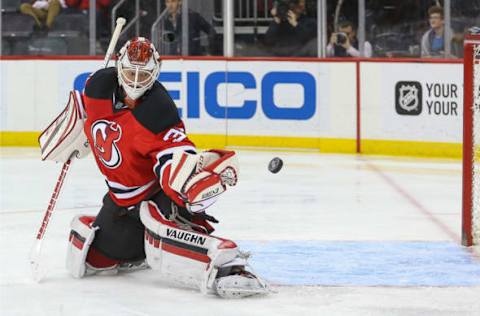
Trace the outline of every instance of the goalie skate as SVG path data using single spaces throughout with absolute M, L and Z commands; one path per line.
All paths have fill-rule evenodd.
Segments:
M 213 284 L 216 294 L 223 298 L 229 299 L 240 298 L 259 295 L 265 295 L 271 292 L 270 288 L 267 282 L 258 277 L 253 271 L 247 260 L 250 256 L 250 253 L 239 251 L 237 258 L 221 266 L 217 271 L 215 280 Z
M 218 295 L 223 298 L 229 299 L 249 297 L 250 296 L 265 295 L 271 292 L 267 283 L 254 275 L 250 273 L 246 272 L 241 274 L 231 275 L 219 278 L 215 280 L 215 288 Z

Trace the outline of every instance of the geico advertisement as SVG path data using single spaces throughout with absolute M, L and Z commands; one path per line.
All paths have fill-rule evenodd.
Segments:
M 448 142 L 460 142 L 462 130 L 463 102 L 463 73 L 461 64 L 415 64 L 411 63 L 393 64 L 362 64 L 362 88 L 365 87 L 368 91 L 364 91 L 362 102 L 362 124 L 365 138 L 414 140 Z
M 317 137 L 321 136 L 354 138 L 355 101 L 355 91 L 351 89 L 344 90 L 341 86 L 345 84 L 355 85 L 355 63 L 278 62 L 258 61 L 198 61 L 164 60 L 162 64 L 159 80 L 166 88 L 178 107 L 180 116 L 184 119 L 190 132 L 207 134 L 308 136 Z M 41 92 L 34 85 L 41 84 L 45 94 L 58 94 L 58 104 L 64 104 L 70 88 L 82 90 L 88 77 L 101 62 L 95 61 L 38 61 L 46 70 L 45 63 L 49 64 L 47 73 L 41 73 L 34 67 L 25 76 L 32 75 L 40 82 L 50 79 L 48 89 L 43 83 L 30 82 L 31 86 L 22 86 L 23 92 L 15 92 L 6 97 L 10 111 L 11 96 L 15 94 L 16 102 L 27 99 L 26 93 L 32 90 L 37 94 Z M 36 102 L 35 107 L 58 109 L 58 105 L 40 104 Z M 19 89 L 6 82 L 8 91 Z M 47 116 L 33 119 L 48 122 Z M 9 69 L 16 66 L 10 62 Z M 337 120 L 339 116 L 343 118 L 343 122 Z M 14 76 L 23 76 L 18 73 Z
M 186 122 L 189 130 L 196 133 L 205 133 L 247 135 L 320 136 L 324 133 L 333 135 L 330 118 L 330 98 L 332 83 L 328 80 L 331 64 L 255 61 L 246 62 L 234 61 L 172 61 L 166 60 L 162 64 L 159 80 L 166 88 L 178 107 L 180 115 Z M 89 73 L 85 72 L 77 75 L 75 79 L 75 88 L 81 90 Z M 354 93 L 348 94 L 344 97 L 351 98 L 344 104 L 354 104 Z M 351 73 L 345 73 L 345 77 L 354 77 L 354 69 L 351 65 Z M 338 131 L 346 137 L 354 135 L 347 130 L 346 132 Z M 342 113 L 341 105 L 334 112 Z

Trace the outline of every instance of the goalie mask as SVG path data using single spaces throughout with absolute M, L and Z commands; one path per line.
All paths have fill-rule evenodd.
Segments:
M 147 90 L 151 88 L 158 76 L 161 63 L 160 56 L 151 42 L 143 37 L 136 37 L 129 41 L 120 49 L 117 63 L 118 79 L 119 83 L 123 88 L 129 98 L 135 100 L 142 96 Z

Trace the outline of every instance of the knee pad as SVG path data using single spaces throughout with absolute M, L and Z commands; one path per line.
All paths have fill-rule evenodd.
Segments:
M 117 261 L 108 258 L 103 255 L 94 249 L 91 245 L 95 236 L 95 231 L 99 228 L 91 226 L 95 220 L 96 217 L 80 215 L 75 217 L 74 217 L 71 223 L 71 228 L 67 252 L 66 265 L 67 269 L 74 278 L 81 278 L 87 274 L 92 274 L 99 271 L 114 269 L 117 265 Z
M 159 271 L 162 276 L 185 285 L 197 288 L 207 293 L 212 287 L 218 268 L 228 263 L 237 261 L 240 253 L 236 244 L 232 241 L 193 231 L 179 228 L 175 223 L 165 218 L 154 202 L 142 202 L 140 209 L 140 218 L 145 227 L 145 251 L 148 264 L 151 268 Z

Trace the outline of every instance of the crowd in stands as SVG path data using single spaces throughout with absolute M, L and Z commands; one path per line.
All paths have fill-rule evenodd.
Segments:
M 408 0 L 391 4 L 389 13 L 385 4 L 390 1 L 367 0 L 366 39 L 361 50 L 357 36 L 358 10 L 354 5 L 339 8 L 340 0 L 328 0 L 329 8 L 327 13 L 328 31 L 328 41 L 326 45 L 326 57 L 436 57 L 459 58 L 463 56 L 463 38 L 471 22 L 477 23 L 480 15 L 480 0 L 471 0 L 463 11 L 466 15 L 474 13 L 468 21 L 461 16 L 457 19 L 452 18 L 451 29 L 445 30 L 444 11 L 439 0 Z M 84 55 L 89 54 L 89 0 L 2 0 L 2 54 L 29 55 L 67 54 Z M 250 29 L 254 31 L 236 35 L 236 56 L 318 57 L 316 0 L 273 0 L 257 1 L 257 7 L 253 8 L 254 0 L 238 0 L 236 4 L 250 2 L 251 7 L 259 14 L 265 13 L 266 18 L 259 22 L 255 20 Z M 156 0 L 139 0 L 141 8 L 142 36 L 150 37 L 150 28 L 160 12 L 164 10 L 168 13 L 162 23 L 162 35 L 163 55 L 184 55 L 182 43 L 182 0 L 159 0 L 161 8 L 156 8 Z M 189 1 L 188 22 L 188 55 L 222 55 L 223 18 L 202 11 L 202 6 L 194 5 L 195 1 Z M 111 30 L 112 8 L 120 0 L 96 0 L 96 54 L 102 54 L 108 43 Z M 398 11 L 414 10 L 419 16 L 416 21 L 406 19 L 399 23 Z M 117 13 L 128 18 L 133 16 L 134 1 L 125 1 L 125 8 Z M 209 0 L 204 2 L 212 4 L 207 10 L 218 12 L 222 1 Z M 446 54 L 446 40 L 449 44 L 450 53 Z M 238 20 L 240 27 L 248 22 Z
M 2 0 L 2 55 L 89 55 L 89 0 Z M 96 10 L 97 40 L 101 37 L 108 37 L 110 30 L 109 23 L 111 7 L 114 0 L 96 0 Z M 98 54 L 104 49 L 99 45 Z
M 89 6 L 89 0 L 33 0 L 33 1 L 21 4 L 19 9 L 21 13 L 32 16 L 36 23 L 34 27 L 35 30 L 44 31 L 48 32 L 52 27 L 55 17 L 62 11 L 72 13 L 88 14 Z M 104 22 L 108 17 L 107 14 L 111 0 L 98 0 L 96 3 L 96 8 L 100 19 L 99 20 L 101 26 L 107 26 Z

